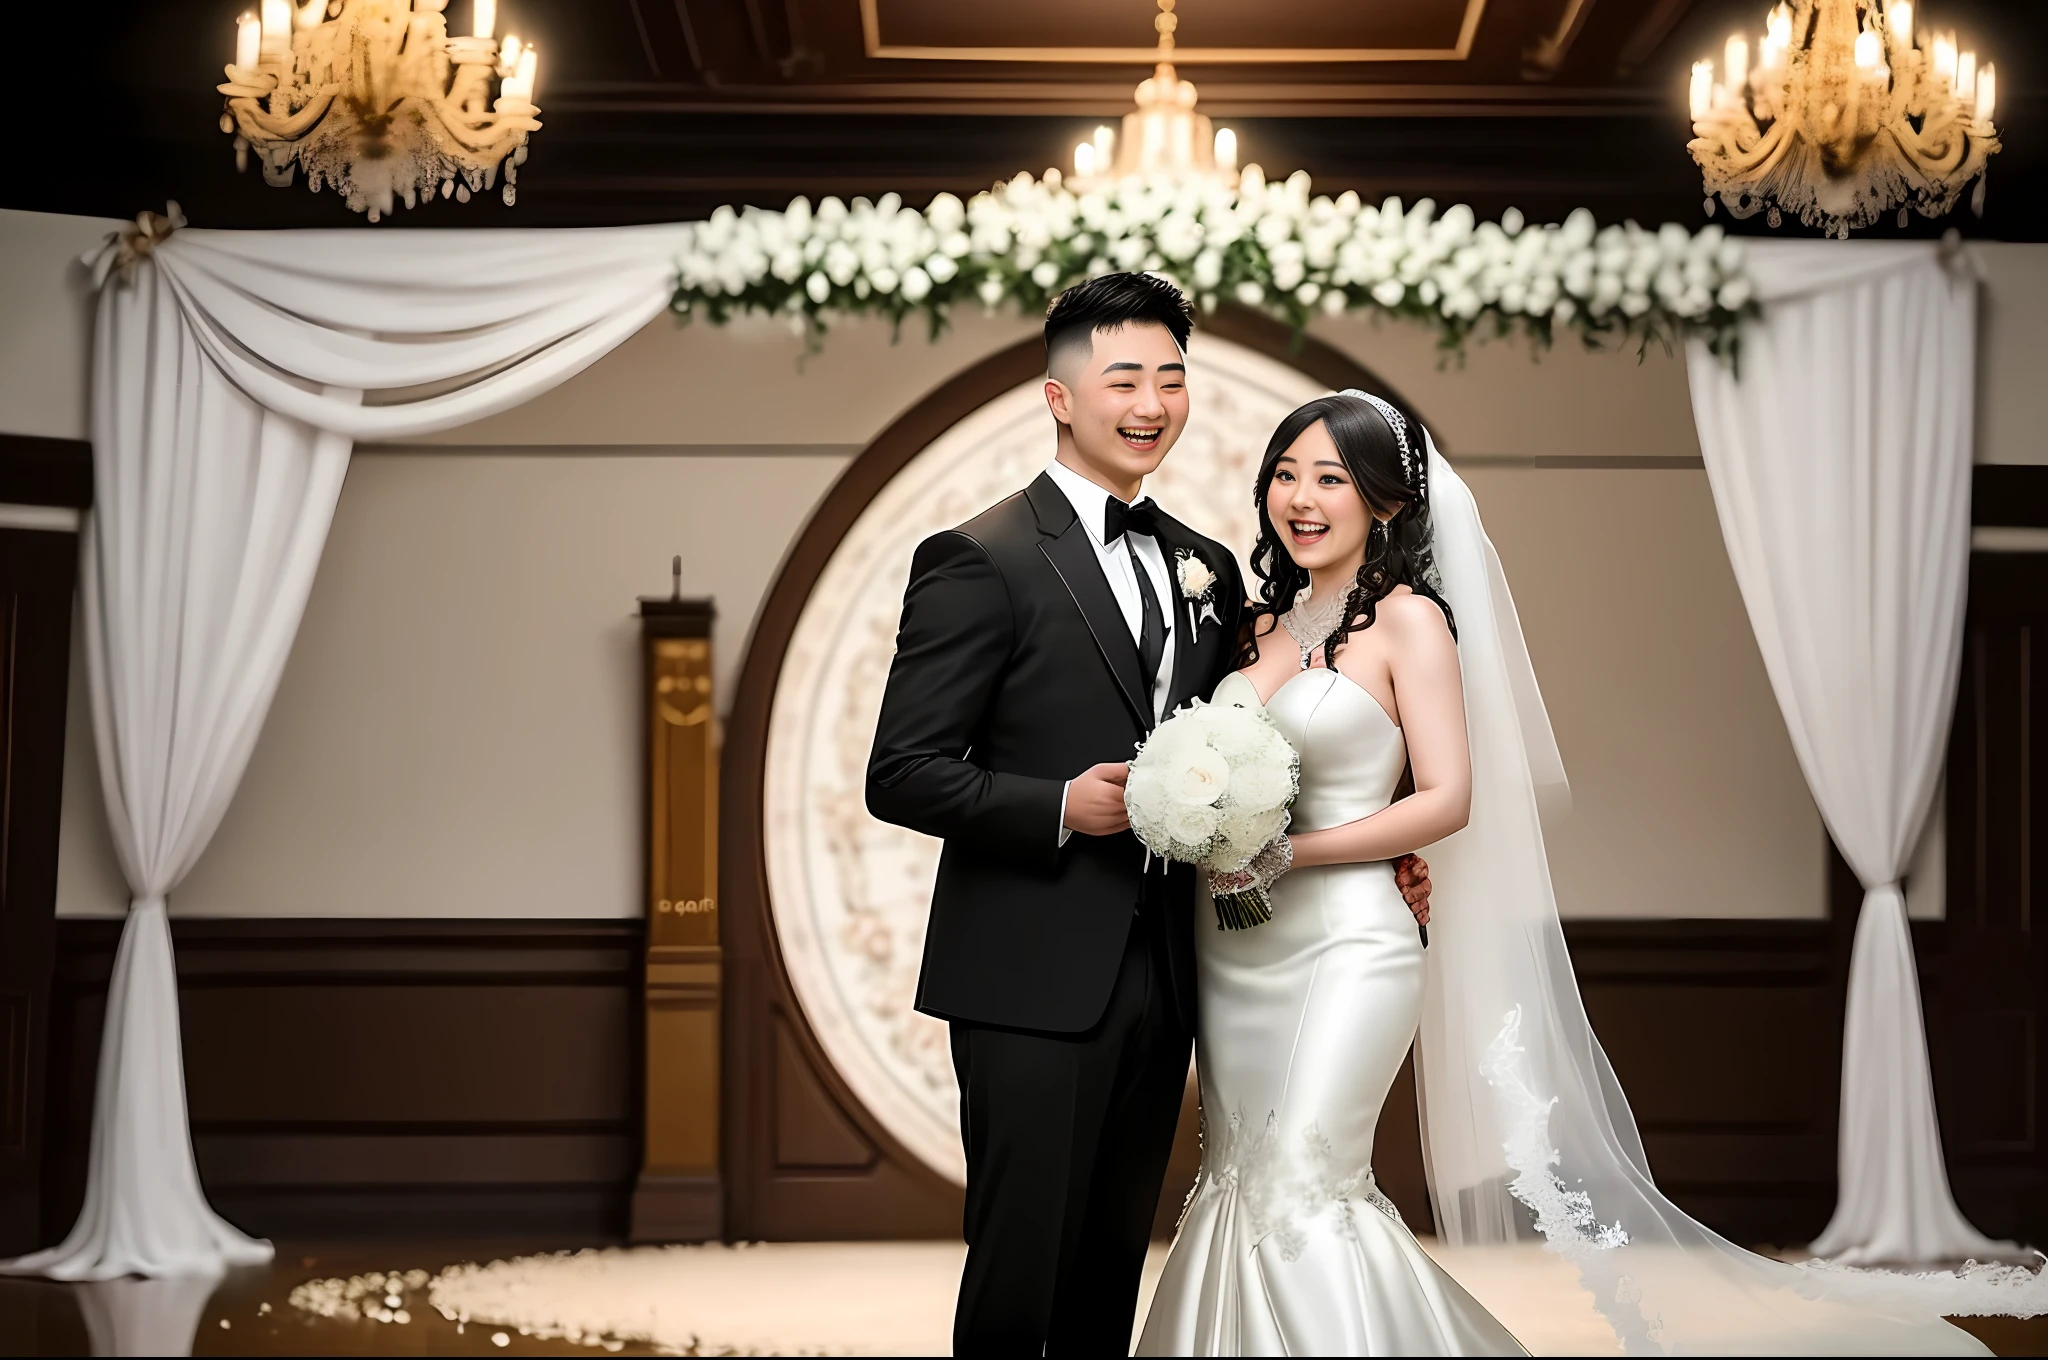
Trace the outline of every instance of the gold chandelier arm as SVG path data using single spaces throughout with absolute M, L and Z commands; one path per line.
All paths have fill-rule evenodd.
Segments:
M 252 143 L 294 141 L 302 137 L 322 120 L 339 91 L 337 86 L 329 85 L 316 91 L 310 101 L 294 113 L 280 118 L 266 110 L 256 98 L 245 96 L 232 97 L 228 102 L 239 132 Z
M 1931 128 L 1917 132 L 1908 125 L 1902 125 L 1889 130 L 1903 157 L 1919 173 L 1931 180 L 1945 180 L 1955 174 L 1971 157 L 1974 141 L 1959 128 L 1951 127 L 1943 129 L 1947 134 L 1938 141 L 1925 135 Z
M 1715 159 L 1712 172 L 1723 181 L 1748 179 L 1767 174 L 1784 158 L 1798 134 L 1787 122 L 1780 120 L 1761 133 L 1757 141 L 1745 150 L 1728 138 L 1718 142 L 1719 155 Z
M 429 132 L 449 150 L 459 152 L 463 158 L 502 159 L 522 142 L 527 132 L 538 129 L 543 125 L 530 115 L 508 109 L 475 116 L 450 98 L 419 102 L 433 115 L 425 121 Z

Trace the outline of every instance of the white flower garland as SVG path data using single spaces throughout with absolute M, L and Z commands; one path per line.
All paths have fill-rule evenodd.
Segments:
M 1041 181 L 1022 174 L 966 201 L 942 192 L 920 213 L 891 192 L 876 202 L 796 199 L 783 211 L 721 207 L 707 221 L 687 225 L 672 307 L 680 314 L 721 323 L 740 311 L 786 315 L 815 337 L 835 314 L 876 313 L 898 322 L 921 311 L 937 334 L 953 305 L 968 300 L 1040 313 L 1060 289 L 1112 270 L 1151 270 L 1190 292 L 1207 311 L 1224 299 L 1268 311 L 1301 328 L 1317 313 L 1374 310 L 1435 325 L 1445 350 L 1456 351 L 1489 320 L 1496 335 L 1517 329 L 1546 346 L 1559 328 L 1575 329 L 1590 346 L 1700 335 L 1732 363 L 1741 318 L 1754 309 L 1741 246 L 1714 223 L 1693 232 L 1673 223 L 1651 232 L 1632 222 L 1598 229 L 1590 212 L 1579 208 L 1562 223 L 1531 228 L 1513 208 L 1498 222 L 1479 222 L 1464 204 L 1437 214 L 1435 202 L 1364 204 L 1356 193 L 1312 197 L 1306 173 L 1268 184 L 1249 171 L 1237 190 L 1205 182 L 1158 184 L 1136 180 L 1077 194 L 1054 174 Z

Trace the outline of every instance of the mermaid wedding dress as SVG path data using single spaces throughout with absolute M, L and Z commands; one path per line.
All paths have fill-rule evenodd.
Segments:
M 1206 912 L 1197 927 L 1204 1163 L 1143 1330 L 1140 1355 L 1522 1355 L 1516 1340 L 1425 1254 L 1374 1180 L 1370 1154 L 1381 1107 L 1416 1034 L 1424 987 L 1424 946 L 1387 862 L 1322 866 L 1289 872 L 1272 888 L 1272 921 L 1250 930 L 1223 931 Z M 1355 821 L 1387 806 L 1407 762 L 1403 734 L 1372 695 L 1338 672 L 1319 668 L 1293 674 L 1264 707 L 1301 758 L 1301 789 L 1292 826 L 1308 831 Z M 1241 674 L 1220 685 L 1215 702 L 1258 705 L 1258 694 Z
M 1629 1104 L 1587 1020 L 1559 920 L 1543 825 L 1569 805 L 1568 784 L 1504 573 L 1468 489 L 1424 431 L 1432 563 L 1456 627 L 1472 765 L 1472 813 L 1465 829 L 1429 847 L 1435 918 L 1426 954 L 1386 864 L 1333 865 L 1294 871 L 1274 884 L 1271 921 L 1243 932 L 1198 926 L 1204 1164 L 1140 1339 L 1143 1354 L 1518 1354 L 1518 1342 L 1424 1254 L 1372 1181 L 1371 1145 L 1382 1102 L 1413 1039 L 1423 1141 L 1437 1232 L 1450 1247 L 1541 1242 L 1570 1265 L 1626 1355 L 1988 1355 L 1987 1347 L 1945 1317 L 2048 1314 L 2048 1270 L 1988 1265 L 1915 1273 L 1793 1265 L 1746 1251 L 1689 1216 L 1657 1189 Z M 1364 817 L 1386 805 L 1405 762 L 1404 736 L 1369 693 L 1338 673 L 1315 669 L 1293 675 L 1265 705 L 1303 760 L 1295 826 L 1315 829 Z M 1216 702 L 1258 703 L 1249 681 L 1232 676 L 1217 690 Z

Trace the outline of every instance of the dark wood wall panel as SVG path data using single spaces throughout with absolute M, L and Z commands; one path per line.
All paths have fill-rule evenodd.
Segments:
M 78 541 L 73 533 L 0 528 L 0 1257 L 31 1247 L 43 1209 L 41 1128 L 49 1073 L 47 1040 L 64 767 L 64 738 Z M 0 500 L 58 504 L 90 502 L 90 461 L 86 446 L 70 441 L 0 437 Z
M 199 1170 L 216 1207 L 251 1233 L 283 1237 L 556 1234 L 578 1241 L 621 1236 L 638 1158 L 638 1016 L 642 928 L 631 921 L 406 921 L 362 920 L 175 920 L 188 1097 Z M 57 1190 L 43 1220 L 46 1236 L 67 1227 L 80 1199 L 99 1035 L 119 922 L 61 921 L 54 1014 L 65 1089 L 53 1097 L 50 1178 Z
M 1828 921 L 1736 921 L 1568 921 L 1566 932 L 1589 1016 L 1637 1117 L 1654 1178 L 1671 1199 L 1736 1242 L 1807 1241 L 1823 1227 L 1833 1203 L 1842 1001 L 1837 932 Z
M 92 471 L 91 446 L 87 441 L 0 432 L 0 503 L 40 505 L 85 509 L 92 504 Z
M 1973 556 L 1956 718 L 1948 754 L 1947 926 L 1954 984 L 1929 1010 L 1945 1144 L 1959 1204 L 1980 1228 L 1994 1236 L 2038 1240 L 2048 1215 L 2048 1141 L 2041 1136 L 2048 1058 L 2041 1041 L 2039 999 L 2048 980 L 2048 953 L 2034 933 L 2045 865 L 2037 850 L 2048 842 L 2048 808 L 2041 786 L 2048 773 L 2048 655 L 2048 553 L 1978 553 Z M 2000 495 L 1988 498 L 1980 475 L 1977 502 L 2005 523 L 2039 523 L 2048 500 L 2048 468 L 2002 469 Z
M 217 1207 L 247 1230 L 286 1239 L 518 1235 L 576 1243 L 621 1238 L 638 1158 L 636 1097 L 639 924 L 631 922 L 176 921 L 189 1094 L 201 1175 Z M 1590 1016 L 1636 1111 L 1655 1178 L 1681 1206 L 1739 1242 L 1807 1241 L 1831 1210 L 1846 932 L 1831 921 L 1576 921 L 1566 931 Z M 730 1125 L 755 1130 L 751 1146 L 727 1146 L 727 1166 L 752 1168 L 729 1181 L 733 1237 L 834 1239 L 953 1235 L 959 1203 L 875 1138 L 818 1074 L 799 1021 L 772 1004 L 740 1087 L 755 1107 Z M 119 923 L 66 920 L 59 927 L 46 1239 L 66 1229 L 80 1199 L 102 1004 Z M 1409 1083 L 1391 1096 L 1376 1156 L 1383 1184 L 1418 1228 L 1429 1224 Z M 1983 1144 L 1956 1138 L 1949 1151 L 1960 1198 L 1987 1230 L 2039 1239 L 2048 1227 L 2026 1202 L 2000 1217 L 1986 1196 L 2012 1188 L 2010 1169 L 1986 1181 Z M 1944 1013 L 1944 923 L 1915 923 L 1930 1021 Z M 1170 1221 L 1193 1171 L 1191 1136 L 1166 1191 L 1161 1220 Z M 1944 1116 L 1958 1109 L 1940 1024 L 1932 1024 Z

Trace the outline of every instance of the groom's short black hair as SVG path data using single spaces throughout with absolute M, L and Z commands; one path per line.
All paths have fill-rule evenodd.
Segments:
M 1185 351 L 1193 326 L 1193 308 L 1179 289 L 1159 276 L 1143 273 L 1110 273 L 1093 278 L 1063 291 L 1048 308 L 1044 331 L 1049 374 L 1061 363 L 1069 349 L 1090 347 L 1095 330 L 1116 329 L 1128 324 L 1158 324 L 1169 330 L 1179 348 Z

